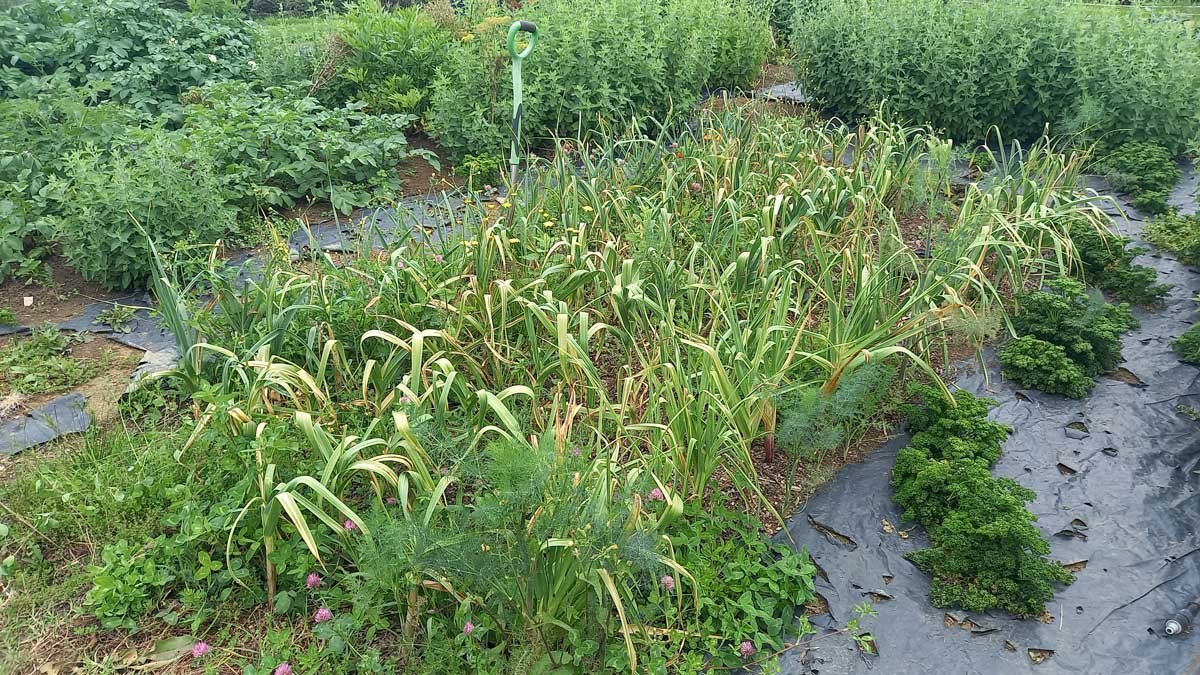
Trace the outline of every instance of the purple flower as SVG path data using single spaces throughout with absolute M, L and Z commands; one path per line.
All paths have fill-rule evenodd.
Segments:
M 675 580 L 673 576 L 669 575 L 665 575 L 661 577 L 660 582 L 663 588 L 668 592 L 673 592 L 675 588 Z
M 676 142 L 672 142 L 669 146 L 669 148 L 673 150 L 678 148 L 679 146 L 680 145 Z
M 208 654 L 211 650 L 210 645 L 203 641 L 201 641 L 194 645 L 192 652 L 192 656 L 195 658 L 201 658 Z
M 748 640 L 742 642 L 739 648 L 739 652 L 743 659 L 748 659 L 756 652 L 755 648 L 752 642 Z
M 348 532 L 352 532 L 356 530 L 358 526 L 354 521 L 347 519 L 343 524 L 344 529 Z
M 326 607 L 320 607 L 315 613 L 313 618 L 314 622 L 318 624 L 331 620 L 333 617 L 332 611 Z
M 656 487 L 651 490 L 647 496 L 648 501 L 655 501 L 664 500 L 665 498 L 663 491 L 660 488 Z
M 442 262 L 443 260 L 443 255 L 441 254 L 435 254 L 434 257 L 435 262 Z
M 293 670 L 289 663 L 283 662 L 278 665 L 274 670 L 273 675 L 293 675 Z
M 572 456 L 576 457 L 580 457 L 582 453 L 581 449 L 578 447 L 572 447 L 571 452 Z
M 396 268 L 402 270 L 406 268 L 405 262 L 401 261 L 397 261 L 396 266 Z
M 386 504 L 389 505 L 396 505 L 398 502 L 397 498 L 393 496 L 389 496 L 386 500 Z
M 411 398 L 407 396 L 401 396 L 399 400 L 400 405 L 401 404 L 407 404 L 411 402 Z
M 475 625 L 472 622 L 468 621 L 463 625 L 463 634 L 468 636 L 472 634 L 475 629 Z
M 701 184 L 698 182 L 693 182 L 690 187 L 690 189 L 694 192 L 699 192 L 703 189 L 702 188 Z
M 305 585 L 308 590 L 312 590 L 321 586 L 323 582 L 319 574 L 312 572 L 306 577 Z

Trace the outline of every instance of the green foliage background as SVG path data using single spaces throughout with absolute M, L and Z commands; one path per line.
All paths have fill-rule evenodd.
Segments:
M 654 3 L 635 0 L 539 0 L 523 5 L 521 16 L 538 24 L 540 37 L 535 51 L 523 64 L 524 96 L 523 134 L 536 142 L 556 135 L 579 136 L 607 124 L 622 129 L 631 115 L 652 116 L 662 120 L 671 109 L 684 110 L 695 104 L 704 90 L 719 87 L 747 87 L 754 81 L 773 41 L 766 15 L 746 0 L 713 3 L 702 0 L 662 0 Z M 509 20 L 497 18 L 484 21 L 460 39 L 436 83 L 424 122 L 443 146 L 457 154 L 503 151 L 510 139 L 512 85 L 505 39 Z
M 1126 141 L 1154 141 L 1177 155 L 1200 132 L 1200 45 L 1184 23 L 1151 19 L 1137 14 L 1089 13 L 1068 3 L 1010 2 L 944 2 L 940 0 L 833 0 L 817 11 L 806 12 L 794 22 L 793 37 L 799 76 L 807 91 L 832 113 L 856 120 L 881 106 L 906 120 L 929 124 L 962 141 L 981 141 L 996 127 L 1005 139 L 1033 140 L 1048 126 L 1052 135 L 1075 134 L 1111 147 Z

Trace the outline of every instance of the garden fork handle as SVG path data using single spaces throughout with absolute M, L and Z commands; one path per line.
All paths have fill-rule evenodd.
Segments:
M 513 62 L 513 109 L 512 138 L 510 156 L 510 178 L 509 191 L 513 190 L 516 184 L 519 161 L 517 152 L 520 138 L 523 111 L 522 66 L 523 60 L 531 54 L 537 42 L 538 32 L 536 25 L 529 21 L 519 20 L 513 22 L 510 26 L 507 37 L 507 47 Z M 522 32 L 530 33 L 529 42 L 524 49 L 518 52 L 516 43 L 517 35 Z

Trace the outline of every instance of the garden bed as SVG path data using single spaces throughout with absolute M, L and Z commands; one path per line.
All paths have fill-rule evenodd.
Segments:
M 232 2 L 203 0 L 184 13 L 149 0 L 29 0 L 0 18 L 0 200 L 0 275 L 41 279 L 69 259 L 61 290 L 6 283 L 16 325 L 0 330 L 0 392 L 20 392 L 30 415 L 1 422 L 0 454 L 69 433 L 0 467 L 0 670 L 273 674 L 697 672 L 762 668 L 765 672 L 1106 671 L 1127 652 L 1146 652 L 1157 671 L 1176 669 L 1188 644 L 1138 632 L 1191 598 L 1190 501 L 1198 377 L 1166 350 L 1187 321 L 1200 280 L 1168 258 L 1134 257 L 1110 221 L 1140 242 L 1141 225 L 1087 188 L 1084 171 L 1097 171 L 1154 212 L 1194 208 L 1195 172 L 1172 194 L 1176 154 L 1200 127 L 1192 92 L 1153 77 L 1178 66 L 1186 83 L 1200 76 L 1200 51 L 1175 22 L 1082 19 L 1082 11 L 919 1 L 806 3 L 789 0 L 526 0 L 515 17 L 501 4 L 434 1 L 400 9 L 359 0 L 339 14 L 253 25 Z M 505 34 L 515 18 L 538 23 L 538 45 L 525 66 L 521 181 L 505 182 L 513 96 Z M 1145 129 L 1109 128 L 1146 107 L 1096 83 L 1125 62 L 1089 44 L 1146 38 L 1130 76 L 1159 100 Z M 1200 251 L 1200 222 L 1169 214 L 1149 229 L 1173 251 Z M 1045 121 L 1065 128 L 1098 120 L 1095 132 L 1122 144 L 1098 149 L 1040 136 Z M 982 351 L 982 368 L 1081 398 L 1071 402 L 981 377 L 967 357 Z M 997 114 L 1019 142 L 976 146 Z M 1009 91 L 956 85 L 963 73 L 1019 83 Z M 1000 453 L 1006 431 L 967 390 L 1001 398 L 991 415 L 1017 429 Z M 915 51 L 941 39 L 966 46 L 939 60 Z M 1024 618 L 932 608 L 929 604 L 1004 608 Z M 897 93 L 895 66 L 932 62 Z M 1200 330 L 1174 348 L 1200 363 Z M 863 28 L 867 39 L 816 39 Z M 894 433 L 907 416 L 913 440 Z M 854 116 L 843 125 L 817 109 Z
M 1157 270 L 1160 280 L 1175 285 L 1162 309 L 1138 312 L 1142 325 L 1122 340 L 1126 359 L 1119 373 L 1103 377 L 1091 395 L 1078 402 L 1016 387 L 1002 377 L 990 349 L 983 372 L 958 378 L 957 387 L 1000 401 L 991 418 L 1015 428 L 994 471 L 1034 489 L 1039 497 L 1030 505 L 1040 530 L 1051 540 L 1052 555 L 1075 573 L 1075 583 L 1059 591 L 1041 619 L 1021 621 L 999 613 L 978 614 L 929 606 L 929 578 L 903 556 L 925 545 L 923 530 L 903 521 L 892 499 L 891 474 L 897 451 L 909 442 L 908 435 L 899 435 L 859 464 L 845 468 L 814 495 L 787 526 L 796 546 L 805 548 L 822 571 L 816 586 L 831 608 L 824 627 L 840 628 L 862 602 L 870 602 L 879 614 L 862 625 L 876 643 L 879 655 L 864 655 L 854 642 L 838 636 L 803 645 L 784 658 L 785 673 L 931 672 L 1078 673 L 1123 672 L 1145 674 L 1184 672 L 1193 665 L 1195 634 L 1171 637 L 1164 634 L 1164 622 L 1200 594 L 1200 561 L 1192 501 L 1200 485 L 1195 474 L 1200 455 L 1196 416 L 1200 406 L 1200 369 L 1180 362 L 1170 343 L 1192 324 L 1200 274 L 1169 256 L 1155 253 L 1137 259 Z M 1195 172 L 1189 172 L 1170 198 L 1186 212 L 1195 212 Z M 1126 203 L 1130 218 L 1116 216 L 1118 231 L 1140 242 L 1142 217 Z

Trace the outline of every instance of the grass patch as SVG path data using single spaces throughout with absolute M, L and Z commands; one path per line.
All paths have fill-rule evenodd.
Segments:
M 19 337 L 0 349 L 0 395 L 7 396 L 13 394 L 25 396 L 53 393 L 65 390 L 87 381 L 98 371 L 97 364 L 83 362 L 70 356 L 72 347 L 85 339 L 79 335 L 61 332 L 51 325 L 36 328 L 28 337 Z

